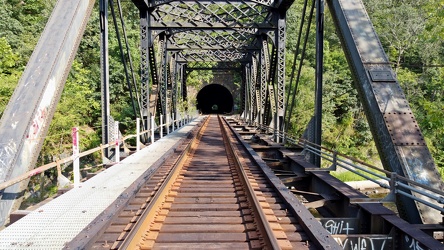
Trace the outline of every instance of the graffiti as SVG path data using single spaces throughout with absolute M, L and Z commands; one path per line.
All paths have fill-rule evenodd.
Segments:
M 327 220 L 323 225 L 324 228 L 331 234 L 345 234 L 347 235 L 355 232 L 355 228 L 351 227 L 351 226 L 349 221 L 345 221 L 343 220 L 337 221 L 330 219 L 331 220 Z
M 418 158 L 411 158 L 407 159 L 407 164 L 411 167 L 408 169 L 412 170 L 412 175 L 413 179 L 417 182 L 425 185 L 429 185 L 429 181 L 428 176 L 424 168 L 423 169 L 423 164 L 421 160 Z
M 37 113 L 34 118 L 27 137 L 28 139 L 33 140 L 38 138 L 38 134 L 43 126 L 44 126 L 48 110 L 47 111 L 47 107 L 46 107 L 39 109 Z
M 423 250 L 426 248 L 423 248 L 417 240 L 407 235 L 404 236 L 404 237 L 407 249 L 418 250 Z
M 392 241 L 392 237 L 386 236 L 369 236 L 367 237 L 349 237 L 343 238 L 339 237 L 335 237 L 336 242 L 343 248 L 341 249 L 354 250 L 377 250 L 390 249 L 391 241 Z

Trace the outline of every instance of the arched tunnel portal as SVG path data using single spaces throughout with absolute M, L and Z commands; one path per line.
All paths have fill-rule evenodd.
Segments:
M 225 87 L 221 85 L 217 84 L 211 84 L 204 87 L 198 92 L 197 97 L 197 109 L 201 111 L 204 114 L 216 113 L 220 114 L 229 113 L 233 110 L 233 97 L 229 90 Z

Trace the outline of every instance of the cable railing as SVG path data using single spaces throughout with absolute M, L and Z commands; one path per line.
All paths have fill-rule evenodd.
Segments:
M 140 120 L 138 117 L 136 121 L 136 134 L 132 134 L 119 138 L 119 137 L 113 142 L 94 148 L 81 152 L 77 152 L 74 151 L 72 155 L 41 166 L 0 184 L 0 190 L 4 190 L 6 188 L 37 175 L 54 168 L 57 168 L 58 180 L 67 179 L 62 174 L 61 164 L 76 164 L 81 157 L 87 156 L 99 151 L 101 152 L 102 158 L 105 164 L 105 154 L 104 150 L 110 148 L 115 148 L 115 162 L 118 162 L 120 158 L 118 155 L 119 154 L 121 145 L 123 145 L 126 140 L 136 138 L 136 151 L 139 151 L 141 146 L 140 137 L 146 134 L 150 135 L 152 144 L 155 142 L 155 131 L 158 131 L 160 135 L 159 139 L 163 137 L 163 131 L 165 130 L 167 134 L 180 128 L 192 121 L 199 115 L 196 111 L 192 113 L 186 114 L 182 117 L 176 118 L 173 116 L 171 120 L 167 118 L 165 123 L 163 123 L 163 117 L 160 117 L 158 126 L 154 123 L 154 117 L 151 117 L 150 122 L 150 127 L 151 129 L 140 131 Z M 80 169 L 74 165 L 73 170 L 74 187 L 78 187 L 80 184 Z M 77 149 L 79 143 L 78 133 L 73 141 L 73 145 L 77 144 Z M 74 128 L 73 129 L 73 139 L 74 137 L 74 132 L 79 130 Z M 118 127 L 118 122 L 116 126 Z
M 440 190 L 416 181 L 411 180 L 396 173 L 381 169 L 362 161 L 308 141 L 304 139 L 294 139 L 288 134 L 273 128 L 254 122 L 248 124 L 268 133 L 273 134 L 273 137 L 290 145 L 297 145 L 303 148 L 303 153 L 319 156 L 324 160 L 331 163 L 330 167 L 313 168 L 309 171 L 336 171 L 337 167 L 345 169 L 365 179 L 375 183 L 382 188 L 389 190 L 388 195 L 380 200 L 382 202 L 394 202 L 397 195 L 404 196 L 444 213 L 444 192 Z

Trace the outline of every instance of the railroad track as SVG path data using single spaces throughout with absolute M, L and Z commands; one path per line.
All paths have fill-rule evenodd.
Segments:
M 282 198 L 268 177 L 254 162 L 223 120 L 215 116 L 209 116 L 194 137 L 183 143 L 175 153 L 153 175 L 127 205 L 96 240 L 90 247 L 94 249 L 245 249 L 316 249 L 326 243 L 313 242 L 312 232 L 306 233 L 307 225 L 301 225 L 298 217 Z M 316 229 L 320 222 L 312 221 L 313 225 L 307 227 Z

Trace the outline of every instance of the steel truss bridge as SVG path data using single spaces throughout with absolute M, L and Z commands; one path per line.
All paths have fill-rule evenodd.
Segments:
M 146 129 L 150 129 L 148 121 L 152 117 L 163 117 L 166 121 L 179 117 L 178 103 L 187 99 L 187 75 L 194 70 L 228 70 L 240 73 L 242 77 L 240 114 L 245 121 L 260 126 L 267 126 L 274 131 L 274 142 L 285 140 L 286 115 L 289 111 L 287 103 L 285 66 L 286 14 L 294 0 L 204 0 L 132 0 L 140 13 L 140 36 L 141 74 L 136 95 L 140 98 L 139 115 Z M 384 169 L 441 191 L 444 186 L 419 127 L 361 0 L 315 0 L 309 3 L 316 12 L 317 43 L 316 84 L 316 110 L 313 119 L 308 128 L 310 142 L 321 145 L 322 101 L 322 50 L 324 6 L 329 8 L 346 56 L 380 156 Z M 79 43 L 95 2 L 91 0 L 59 0 L 11 99 L 0 121 L 0 182 L 4 182 L 33 169 L 62 91 Z M 116 7 L 113 1 L 100 0 L 101 60 L 103 143 L 108 145 L 116 136 L 112 128 L 114 121 L 110 115 L 108 47 L 109 12 L 114 16 Z M 442 213 L 404 196 L 397 199 L 397 205 L 402 218 L 411 223 L 437 224 L 442 223 Z M 1 194 L 0 211 L 3 225 L 10 212 L 16 210 L 20 203 L 20 196 L 28 183 L 24 181 L 3 190 Z M 320 167 L 320 157 L 312 157 L 311 163 Z

